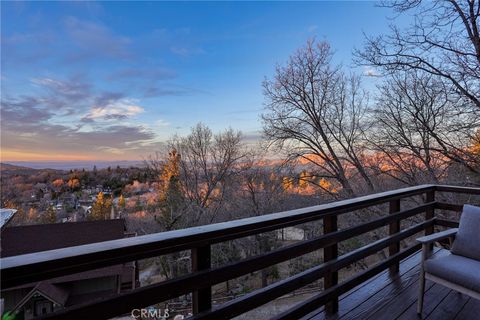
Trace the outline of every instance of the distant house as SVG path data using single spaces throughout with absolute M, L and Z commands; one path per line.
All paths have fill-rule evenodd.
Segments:
M 0 228 L 2 231 L 4 227 L 6 227 L 13 217 L 17 211 L 16 209 L 2 208 L 0 210 Z
M 16 287 L 0 291 L 5 311 L 11 311 L 16 313 L 19 319 L 31 319 L 67 307 L 101 297 L 131 290 L 138 286 L 138 271 L 135 262 L 78 273 Z M 124 238 L 132 235 L 126 233 L 124 219 L 93 221 L 11 227 L 6 228 L 1 232 L 2 244 L 0 257 L 7 257 L 86 244 Z

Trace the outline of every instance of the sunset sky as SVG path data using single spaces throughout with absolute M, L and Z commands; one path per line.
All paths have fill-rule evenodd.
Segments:
M 192 126 L 201 121 L 216 131 L 230 126 L 243 132 L 248 142 L 259 139 L 261 128 L 260 116 L 263 101 L 261 84 L 264 78 L 272 76 L 276 63 L 283 63 L 294 50 L 313 37 L 328 40 L 336 52 L 335 60 L 350 70 L 353 49 L 361 47 L 364 33 L 372 36 L 386 31 L 392 13 L 387 9 L 375 7 L 373 2 L 208 2 L 135 2 L 1 2 L 1 161 L 24 160 L 28 161 L 51 160 L 137 160 L 159 149 L 160 144 L 174 134 L 186 134 Z M 358 67 L 355 72 L 364 73 L 369 71 Z

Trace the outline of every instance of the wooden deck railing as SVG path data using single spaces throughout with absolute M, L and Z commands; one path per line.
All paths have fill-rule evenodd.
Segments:
M 420 185 L 311 207 L 220 223 L 179 230 L 29 254 L 1 259 L 1 288 L 5 289 L 41 280 L 186 250 L 191 250 L 192 273 L 181 277 L 138 288 L 132 291 L 77 305 L 45 316 L 49 319 L 73 319 L 108 318 L 121 314 L 130 313 L 132 309 L 145 307 L 192 292 L 194 319 L 228 319 L 253 309 L 324 277 L 324 290 L 274 318 L 276 319 L 296 319 L 325 304 L 329 312 L 338 309 L 338 297 L 359 284 L 388 268 L 393 272 L 398 271 L 399 261 L 420 249 L 419 244 L 414 244 L 401 250 L 400 241 L 421 232 L 432 233 L 435 225 L 450 227 L 455 226 L 457 222 L 435 218 L 435 209 L 461 211 L 460 205 L 435 202 L 435 192 L 480 194 L 480 188 L 433 185 Z M 213 244 L 318 220 L 323 220 L 324 234 L 312 239 L 299 242 L 256 256 L 215 268 L 211 267 L 211 245 Z M 292 259 L 323 248 L 324 263 L 220 305 L 212 307 L 211 286 Z M 362 224 L 338 231 L 337 217 L 342 214 L 389 202 L 389 214 Z M 384 226 L 389 226 L 389 236 L 339 256 L 337 243 Z M 388 247 L 388 258 L 338 284 L 338 270 Z M 425 203 L 416 207 L 402 210 L 401 199 L 421 195 Z M 424 213 L 425 221 L 401 230 L 399 221 Z

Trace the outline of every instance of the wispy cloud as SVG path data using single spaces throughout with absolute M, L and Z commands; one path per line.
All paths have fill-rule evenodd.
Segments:
M 12 99 L 2 98 L 1 103 L 1 120 L 3 129 L 13 126 L 17 126 L 21 127 L 23 125 L 27 126 L 31 124 L 40 123 L 49 119 L 50 119 L 53 114 L 50 110 L 42 105 L 42 101 L 38 98 L 26 96 L 23 96 L 16 99 Z
M 155 133 L 141 124 L 118 124 L 113 125 L 103 124 L 99 126 L 94 125 L 87 129 L 76 123 L 61 124 L 54 114 L 38 106 L 38 101 L 32 98 L 27 98 L 20 101 L 1 101 L 2 117 L 1 121 L 2 129 L 2 152 L 13 153 L 19 156 L 23 153 L 43 155 L 44 158 L 54 158 L 58 154 L 76 154 L 80 157 L 101 158 L 103 152 L 120 155 L 121 154 L 130 159 L 135 158 L 142 154 L 146 155 L 150 153 L 153 147 L 158 144 Z M 101 117 L 109 117 L 118 115 L 117 111 L 97 114 Z M 133 115 L 140 110 L 131 106 L 125 111 Z
M 1 38 L 2 52 L 1 56 L 2 62 L 2 72 L 14 71 L 17 72 L 21 69 L 29 69 L 40 61 L 51 59 L 52 49 L 58 40 L 58 36 L 53 31 L 42 29 L 44 30 L 32 30 L 10 34 L 4 34 L 3 29 Z
M 125 68 L 116 71 L 108 75 L 107 79 L 120 81 L 125 80 L 131 80 L 132 78 L 146 80 L 154 81 L 161 80 L 170 80 L 176 78 L 177 76 L 176 72 L 173 70 L 161 67 L 151 68 L 139 67 L 131 68 Z
M 95 97 L 94 101 L 94 105 L 97 106 L 103 106 L 115 103 L 115 102 L 125 98 L 125 94 L 122 92 L 117 92 L 107 91 L 101 93 L 97 96 Z
M 170 123 L 162 119 L 158 119 L 160 120 L 155 121 L 155 125 L 159 127 L 166 127 L 170 126 Z
M 138 101 L 134 99 L 122 99 L 105 105 L 92 107 L 89 113 L 82 118 L 82 121 L 88 121 L 100 119 L 105 120 L 121 120 L 136 116 L 138 114 L 144 112 L 144 108 L 136 104 Z
M 128 48 L 131 43 L 130 38 L 113 33 L 107 26 L 91 21 L 81 20 L 72 16 L 65 18 L 64 25 L 71 41 L 80 51 L 73 55 L 72 58 L 76 59 L 84 57 L 94 56 L 98 57 L 101 56 L 119 58 L 126 58 L 131 57 L 132 54 Z
M 196 92 L 198 93 L 200 91 L 193 89 L 176 86 L 158 85 L 156 86 L 150 86 L 144 89 L 143 94 L 144 97 L 148 98 L 152 97 L 171 96 L 183 96 L 190 95 Z
M 78 77 L 65 81 L 48 78 L 35 78 L 31 79 L 32 83 L 43 87 L 47 89 L 56 96 L 65 98 L 69 100 L 78 100 L 88 98 L 91 94 L 91 88 L 90 84 L 84 82 Z
M 59 154 L 65 155 L 74 154 L 80 157 L 100 158 L 107 154 L 114 155 L 121 155 L 130 159 L 149 154 L 158 143 L 156 133 L 140 122 L 132 123 L 127 120 L 136 116 L 145 110 L 138 100 L 126 97 L 123 93 L 108 91 L 97 93 L 94 86 L 85 81 L 62 80 L 50 77 L 46 78 L 37 77 L 30 80 L 37 88 L 36 93 L 29 95 L 4 95 L 1 101 L 2 153 L 9 155 L 32 157 L 36 153 L 44 159 L 54 158 Z

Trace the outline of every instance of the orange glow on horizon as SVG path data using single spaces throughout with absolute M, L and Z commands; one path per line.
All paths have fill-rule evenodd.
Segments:
M 102 159 L 92 157 L 87 155 L 77 154 L 69 154 L 47 153 L 38 153 L 22 151 L 8 150 L 0 150 L 0 161 L 4 162 L 7 161 L 97 161 Z M 111 158 L 106 159 L 107 160 L 116 160 Z M 124 158 L 120 160 L 125 160 Z

